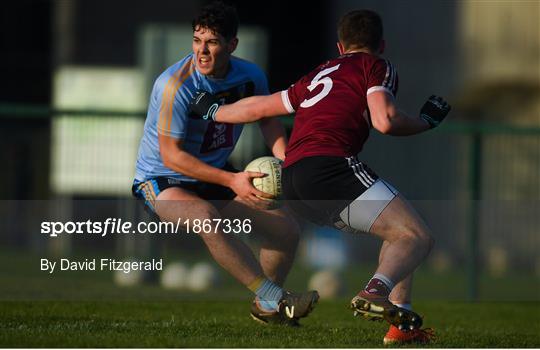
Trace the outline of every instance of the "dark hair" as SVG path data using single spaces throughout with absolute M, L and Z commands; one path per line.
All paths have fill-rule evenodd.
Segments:
M 207 28 L 216 34 L 219 34 L 229 40 L 237 36 L 238 24 L 239 21 L 237 12 L 235 8 L 220 1 L 215 1 L 203 7 L 199 15 L 192 22 L 192 27 L 194 31 L 198 30 L 200 27 Z
M 368 10 L 355 10 L 344 15 L 340 20 L 338 24 L 338 35 L 339 41 L 343 44 L 346 49 L 353 47 L 358 48 L 366 47 L 372 50 L 376 50 L 380 47 L 383 36 L 383 26 L 381 17 L 376 12 Z

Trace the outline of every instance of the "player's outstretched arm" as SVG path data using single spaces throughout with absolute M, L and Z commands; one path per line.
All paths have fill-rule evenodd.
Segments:
M 451 108 L 442 98 L 435 96 L 431 96 L 426 102 L 422 108 L 418 117 L 412 117 L 397 109 L 393 96 L 385 91 L 376 91 L 367 96 L 368 105 L 370 112 L 371 120 L 374 128 L 384 134 L 399 136 L 403 136 L 415 134 L 428 130 L 437 126 L 444 120 Z
M 280 93 L 276 93 L 266 96 L 254 96 L 242 99 L 230 105 L 220 105 L 219 100 L 211 94 L 205 91 L 199 91 L 195 96 L 190 105 L 190 112 L 203 119 L 212 119 L 218 122 L 235 123 L 247 123 L 256 121 L 266 117 L 272 117 L 289 114 L 282 102 Z

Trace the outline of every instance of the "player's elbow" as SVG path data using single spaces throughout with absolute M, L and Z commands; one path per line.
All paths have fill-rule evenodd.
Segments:
M 160 153 L 162 160 L 163 165 L 168 168 L 171 169 L 173 164 L 173 157 L 171 157 L 170 152 L 162 151 L 160 151 Z
M 375 114 L 372 118 L 373 127 L 377 130 L 383 134 L 387 135 L 391 135 L 395 132 L 398 127 L 399 121 L 399 114 L 397 110 L 391 106 L 384 109 Z
M 160 155 L 162 162 L 164 166 L 170 169 L 176 169 L 176 164 L 180 163 L 179 159 L 182 155 L 182 140 L 173 138 L 162 134 L 158 134 L 159 150 Z
M 392 133 L 393 129 L 392 121 L 390 120 L 392 119 L 387 116 L 383 116 L 385 117 L 374 118 L 372 119 L 373 127 L 381 133 L 387 135 Z
M 371 121 L 374 128 L 383 134 L 392 134 L 396 127 L 396 119 L 398 112 L 395 106 L 393 96 L 386 92 L 380 91 L 368 95 L 367 99 L 370 113 Z
M 175 164 L 178 163 L 179 151 L 173 148 L 169 147 L 160 147 L 160 155 L 164 166 L 170 169 L 174 169 L 175 168 Z

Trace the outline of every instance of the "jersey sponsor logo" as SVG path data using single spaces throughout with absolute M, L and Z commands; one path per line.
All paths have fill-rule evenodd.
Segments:
M 220 123 L 212 121 L 209 121 L 200 150 L 201 154 L 210 152 L 224 148 L 229 148 L 234 146 L 234 125 L 225 123 Z M 244 97 L 253 96 L 255 87 L 253 82 L 249 81 L 249 82 L 239 85 L 227 90 L 215 94 L 216 96 L 222 103 L 229 104 L 233 103 Z
M 200 151 L 202 153 L 206 153 L 222 148 L 232 147 L 234 139 L 233 140 L 234 125 L 230 124 L 218 123 L 211 121 L 208 125 L 207 129 Z

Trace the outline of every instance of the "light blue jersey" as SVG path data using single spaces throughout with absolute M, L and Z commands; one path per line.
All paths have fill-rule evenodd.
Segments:
M 265 74 L 254 64 L 235 57 L 231 57 L 229 71 L 224 79 L 213 79 L 201 74 L 196 70 L 192 53 L 163 72 L 156 81 L 151 94 L 146 121 L 144 127 L 144 133 L 139 146 L 135 180 L 141 182 L 157 177 L 170 177 L 186 181 L 198 181 L 194 179 L 178 173 L 164 166 L 159 150 L 158 133 L 175 138 L 183 140 L 183 149 L 200 160 L 214 167 L 221 168 L 225 165 L 239 138 L 243 128 L 242 124 L 227 124 L 190 118 L 188 114 L 189 104 L 197 90 L 205 90 L 214 94 L 225 103 L 230 104 L 244 97 L 255 95 L 267 95 L 269 91 Z

